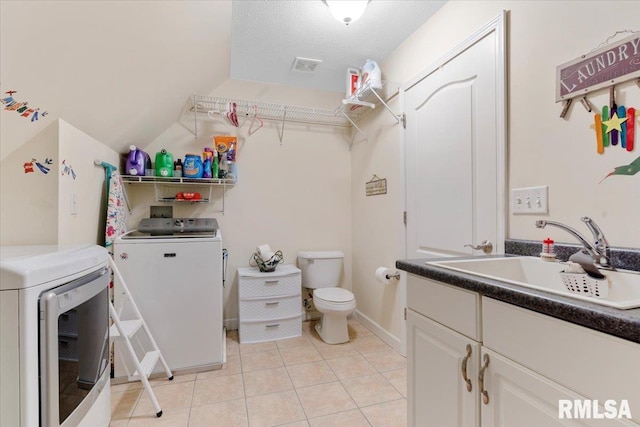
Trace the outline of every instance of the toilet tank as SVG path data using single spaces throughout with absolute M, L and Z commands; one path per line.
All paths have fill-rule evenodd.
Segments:
M 301 271 L 302 287 L 313 289 L 331 287 L 338 287 L 340 282 L 344 253 L 340 251 L 302 251 L 298 253 L 298 264 Z

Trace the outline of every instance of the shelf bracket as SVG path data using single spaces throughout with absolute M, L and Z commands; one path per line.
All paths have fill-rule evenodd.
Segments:
M 196 101 L 196 95 L 193 95 L 192 98 L 193 102 L 194 116 L 194 133 L 196 141 L 198 138 L 198 126 L 197 121 L 198 123 L 197 117 L 198 109 L 198 105 Z
M 380 102 L 388 112 L 392 114 L 392 115 L 396 120 L 396 121 L 398 125 L 401 121 L 400 116 L 394 113 L 388 105 L 373 88 L 370 88 L 371 92 L 377 97 Z
M 357 126 L 355 122 L 343 111 L 340 112 L 344 115 L 344 116 L 351 124 L 357 131 L 363 135 L 365 139 L 368 139 L 368 135 L 361 129 Z M 355 130 L 352 134 L 349 146 L 350 151 L 351 150 L 354 138 L 356 134 Z
M 284 131 L 286 118 L 287 110 L 286 106 L 284 106 L 282 121 L 281 129 L 279 133 L 279 140 L 281 147 L 283 143 Z

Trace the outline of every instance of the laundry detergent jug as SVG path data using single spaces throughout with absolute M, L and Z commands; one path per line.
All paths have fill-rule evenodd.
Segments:
M 203 178 L 203 164 L 202 159 L 199 155 L 193 154 L 186 154 L 185 159 L 183 163 L 183 176 L 189 178 Z
M 160 152 L 156 153 L 155 162 L 155 175 L 163 177 L 173 177 L 173 169 L 174 165 L 173 160 L 173 155 L 165 150 L 167 149 L 162 149 Z
M 137 176 L 145 176 L 145 169 L 151 169 L 151 161 L 149 155 L 141 149 L 137 149 L 135 145 L 130 145 L 130 151 L 127 157 L 126 165 L 125 170 L 127 174 Z

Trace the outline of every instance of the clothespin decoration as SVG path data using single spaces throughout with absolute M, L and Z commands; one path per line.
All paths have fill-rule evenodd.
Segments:
M 583 96 L 581 100 L 581 102 L 585 109 L 590 113 L 591 113 L 593 109 L 593 105 L 591 103 L 586 97 L 587 96 Z
M 563 108 L 560 114 L 560 118 L 565 118 L 567 114 L 572 103 L 572 99 L 565 100 Z
M 614 114 L 617 118 L 618 109 L 617 105 L 615 101 L 615 86 L 610 86 L 610 108 L 609 112 L 611 121 L 614 119 Z M 610 141 L 611 145 L 618 145 L 618 130 L 611 130 L 609 133 Z

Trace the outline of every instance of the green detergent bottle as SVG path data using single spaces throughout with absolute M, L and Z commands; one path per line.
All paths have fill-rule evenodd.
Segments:
M 172 153 L 168 153 L 166 149 L 162 149 L 160 152 L 156 153 L 155 162 L 155 166 L 156 176 L 165 177 L 173 177 L 173 166 L 174 166 Z

